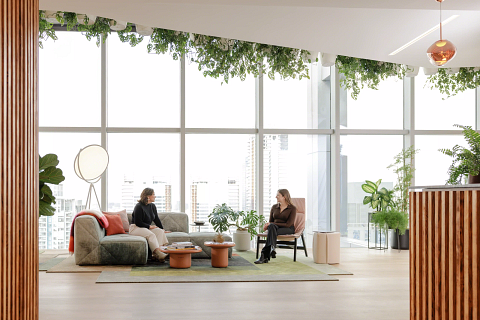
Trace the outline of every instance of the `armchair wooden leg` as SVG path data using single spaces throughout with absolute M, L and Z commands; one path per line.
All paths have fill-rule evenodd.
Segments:
M 294 262 L 296 262 L 297 246 L 297 238 L 295 238 L 294 245 Z
M 302 232 L 301 236 L 304 250 L 306 258 L 307 257 L 308 257 L 306 245 L 304 238 L 304 234 Z
M 260 237 L 257 236 L 256 252 L 256 259 L 260 258 L 259 257 L 259 251 Z

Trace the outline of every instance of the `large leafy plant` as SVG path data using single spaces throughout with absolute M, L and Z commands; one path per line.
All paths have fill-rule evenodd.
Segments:
M 384 212 L 391 206 L 393 195 L 393 190 L 388 190 L 384 187 L 380 189 L 379 188 L 382 180 L 380 178 L 377 182 L 373 182 L 368 180 L 364 181 L 367 183 L 361 185 L 362 190 L 370 195 L 364 197 L 363 204 L 365 205 L 369 205 L 370 207 L 378 212 Z
M 480 172 L 480 134 L 474 130 L 473 130 L 471 126 L 465 126 L 456 124 L 453 126 L 463 129 L 464 137 L 470 148 L 466 148 L 456 144 L 452 149 L 439 149 L 439 151 L 453 158 L 453 160 L 448 170 L 449 178 L 445 183 L 454 185 L 461 184 L 462 178 L 467 175 L 477 176 Z
M 57 155 L 53 154 L 48 154 L 39 158 L 39 216 L 52 216 L 55 212 L 55 208 L 51 205 L 56 203 L 55 198 L 51 189 L 48 184 L 53 184 L 57 185 L 65 180 L 62 170 L 56 167 L 59 163 Z
M 251 236 L 251 240 L 257 233 L 257 228 L 260 223 L 264 222 L 264 217 L 257 214 L 255 210 L 245 211 L 235 211 L 224 203 L 222 205 L 218 205 L 213 209 L 212 213 L 208 215 L 209 221 L 213 227 L 216 232 L 222 233 L 228 230 L 231 226 L 235 226 L 238 231 L 248 231 Z

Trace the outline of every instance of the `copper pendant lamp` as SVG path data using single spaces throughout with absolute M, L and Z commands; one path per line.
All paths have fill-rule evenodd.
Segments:
M 434 0 L 440 3 L 440 40 L 437 41 L 428 48 L 427 53 L 430 62 L 435 66 L 442 66 L 455 57 L 457 50 L 454 44 L 447 40 L 442 38 L 441 3 L 445 0 Z

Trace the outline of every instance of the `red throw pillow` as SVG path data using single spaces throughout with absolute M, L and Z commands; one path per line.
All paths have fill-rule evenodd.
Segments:
M 107 236 L 117 234 L 125 234 L 124 228 L 122 222 L 122 221 L 119 215 L 105 215 L 109 223 L 109 225 L 106 229 L 107 233 Z

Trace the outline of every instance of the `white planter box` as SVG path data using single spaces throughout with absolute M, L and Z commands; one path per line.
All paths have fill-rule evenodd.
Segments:
M 337 57 L 336 55 L 325 53 L 320 53 L 320 57 L 321 65 L 324 67 L 330 67 L 334 65 Z
M 144 36 L 151 36 L 153 33 L 153 29 L 152 27 L 140 25 L 136 24 L 136 32 L 141 35 Z
M 310 61 L 310 63 L 317 63 L 318 61 L 317 62 L 319 52 L 315 51 L 308 51 L 311 53 L 306 57 L 308 62 L 309 59 Z
M 110 20 L 110 29 L 116 31 L 120 31 L 125 29 L 126 28 L 127 22 L 122 21 Z M 116 25 L 115 23 L 116 21 Z
M 423 70 L 425 75 L 427 75 L 427 76 L 436 74 L 438 72 L 438 68 L 425 68 L 424 66 Z
M 408 66 L 407 64 L 407 71 L 405 75 L 407 77 L 414 77 L 418 75 L 420 67 Z
M 235 247 L 234 248 L 238 251 L 246 251 L 250 250 L 250 242 L 251 244 L 250 233 L 247 231 L 238 231 L 237 229 L 237 231 L 233 233 L 233 242 L 235 243 Z
M 54 24 L 59 24 L 59 22 L 56 18 L 57 11 L 45 11 L 45 17 L 47 22 Z M 58 14 L 61 15 L 59 16 L 63 17 L 63 12 L 62 12 Z
M 97 16 L 93 15 L 85 14 L 77 14 L 77 20 L 78 24 L 87 25 L 92 25 L 95 23 L 96 19 Z M 86 21 L 88 17 L 88 22 L 86 22 Z

